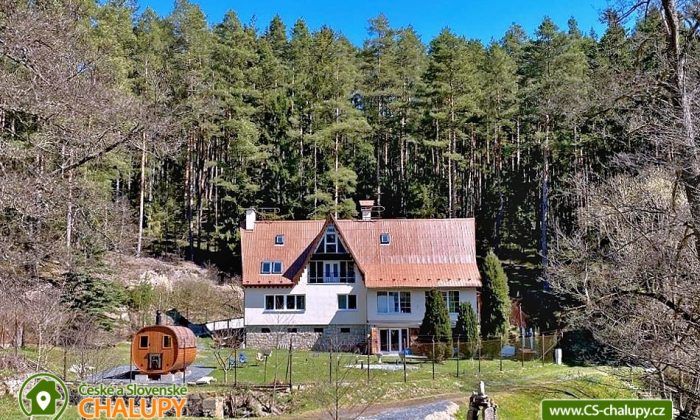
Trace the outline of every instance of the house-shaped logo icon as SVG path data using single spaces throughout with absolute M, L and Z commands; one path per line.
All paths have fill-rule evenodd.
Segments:
M 61 394 L 57 390 L 55 381 L 44 379 L 42 379 L 26 394 L 26 398 L 31 401 L 31 406 L 30 415 L 54 415 L 56 412 L 56 403 L 61 398 Z
M 47 373 L 39 373 L 28 378 L 22 385 L 18 396 L 19 400 L 19 405 L 23 413 L 28 417 L 37 416 L 49 416 L 55 419 L 60 418 L 66 408 L 68 401 L 68 390 L 64 382 L 54 375 Z

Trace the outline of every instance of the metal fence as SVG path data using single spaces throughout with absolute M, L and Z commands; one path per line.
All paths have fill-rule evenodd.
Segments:
M 274 349 L 219 349 L 219 353 L 224 352 L 224 358 L 220 353 L 216 360 L 219 368 L 226 371 L 227 383 L 237 385 L 265 386 L 274 385 L 290 386 L 318 382 L 327 379 L 332 382 L 340 375 L 347 379 L 371 381 L 374 376 L 382 375 L 384 380 L 407 381 L 414 379 L 438 379 L 442 377 L 459 377 L 469 373 L 481 373 L 483 368 L 490 371 L 500 371 L 538 364 L 554 364 L 554 356 L 560 337 L 559 332 L 536 333 L 523 331 L 519 337 L 466 340 L 461 337 L 443 341 L 436 340 L 431 336 L 413 335 L 400 352 L 382 352 L 377 354 L 300 350 L 295 348 L 293 338 L 285 347 L 279 346 Z

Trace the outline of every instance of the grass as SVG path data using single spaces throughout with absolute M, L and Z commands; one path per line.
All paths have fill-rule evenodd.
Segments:
M 550 364 L 541 365 L 541 361 L 527 361 L 522 367 L 519 361 L 504 360 L 502 372 L 498 360 L 485 360 L 481 362 L 466 360 L 459 361 L 460 373 L 457 377 L 457 360 L 449 360 L 435 365 L 435 380 L 432 363 L 410 365 L 405 383 L 403 371 L 370 370 L 370 386 L 367 386 L 367 370 L 349 369 L 343 366 L 361 362 L 366 363 L 366 357 L 348 354 L 335 354 L 335 358 L 340 357 L 339 370 L 342 380 L 339 386 L 345 393 L 341 405 L 347 407 L 385 405 L 416 398 L 449 394 L 452 399 L 458 394 L 466 399 L 477 388 L 480 380 L 485 382 L 488 393 L 498 405 L 499 417 L 505 419 L 535 419 L 539 417 L 540 400 L 547 398 L 636 398 L 636 393 L 629 372 L 610 368 L 557 366 Z M 333 394 L 334 386 L 329 385 L 329 354 L 304 351 L 295 351 L 292 357 L 292 379 L 295 389 L 287 402 L 291 411 L 289 416 L 298 417 L 308 412 L 310 418 L 323 412 Z M 256 350 L 247 349 L 248 366 L 236 369 L 236 380 L 239 385 L 256 385 L 269 384 L 276 380 L 286 384 L 289 379 L 287 350 L 274 350 L 266 365 L 255 361 Z M 234 382 L 233 370 L 229 371 L 228 385 L 224 384 L 224 372 L 218 367 L 213 351 L 208 348 L 198 353 L 196 364 L 215 368 L 211 375 L 218 380 L 210 386 L 190 386 L 190 392 L 224 391 Z M 0 419 L 24 418 L 17 407 L 16 398 L 0 398 Z M 129 364 L 129 343 L 121 343 L 114 349 L 115 363 Z M 62 351 L 53 351 L 49 358 L 49 367 L 56 372 L 62 372 Z M 63 418 L 78 419 L 74 406 L 69 408 Z M 203 339 L 200 344 L 207 347 L 211 342 Z M 376 364 L 376 358 L 371 356 L 371 362 Z M 29 349 L 27 355 L 31 357 L 32 353 Z

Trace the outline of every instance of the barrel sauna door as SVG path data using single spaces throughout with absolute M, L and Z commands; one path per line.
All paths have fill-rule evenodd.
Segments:
M 149 353 L 148 358 L 148 362 L 149 370 L 161 370 L 162 368 L 162 354 L 160 353 Z

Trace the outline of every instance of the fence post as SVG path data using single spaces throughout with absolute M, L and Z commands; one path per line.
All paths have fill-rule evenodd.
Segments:
M 521 368 L 524 367 L 524 354 L 525 336 L 525 328 L 523 327 L 521 327 Z
M 369 384 L 370 380 L 370 363 L 371 343 L 371 328 L 367 336 L 367 384 Z
M 238 386 L 237 385 L 237 369 L 239 361 L 238 360 L 238 355 L 237 348 L 235 348 L 234 351 L 234 387 Z
M 458 334 L 457 339 L 457 355 L 456 353 L 457 361 L 457 378 L 459 378 L 460 374 L 459 366 L 460 356 L 460 338 Z
M 481 371 L 481 353 L 482 341 L 480 337 L 479 336 L 478 343 L 478 372 L 480 375 Z
M 293 361 L 292 363 L 293 357 L 293 344 L 292 337 L 290 334 L 289 353 L 288 367 L 289 373 L 289 382 L 290 392 L 292 392 L 293 383 L 292 378 L 292 371 Z
M 435 356 L 436 358 L 435 349 L 435 338 L 436 337 L 432 336 L 432 378 L 434 381 L 435 377 Z
M 332 383 L 332 372 L 333 358 L 332 354 L 333 354 L 332 350 L 332 346 L 333 345 L 329 346 L 329 383 Z
M 408 382 L 407 381 L 407 377 L 406 358 L 407 354 L 406 349 L 407 341 L 404 337 L 403 355 L 403 365 L 404 383 Z
M 504 371 L 503 370 L 503 336 L 500 336 L 499 358 L 500 372 Z
M 542 366 L 546 365 L 545 364 L 545 348 L 544 335 L 542 331 L 541 332 L 540 337 L 541 341 L 542 353 Z
M 134 339 L 130 340 L 130 348 L 129 353 L 130 357 L 129 374 L 129 383 L 131 383 L 134 376 L 133 367 L 133 355 L 132 350 L 133 352 L 133 340 Z M 66 376 L 65 372 L 63 376 Z M 65 348 L 64 346 L 64 350 L 65 352 Z M 64 365 L 64 369 L 65 371 L 65 367 Z
M 267 368 L 268 356 L 269 355 L 265 354 L 264 359 L 264 375 L 263 384 L 267 383 L 266 382 L 266 374 Z

